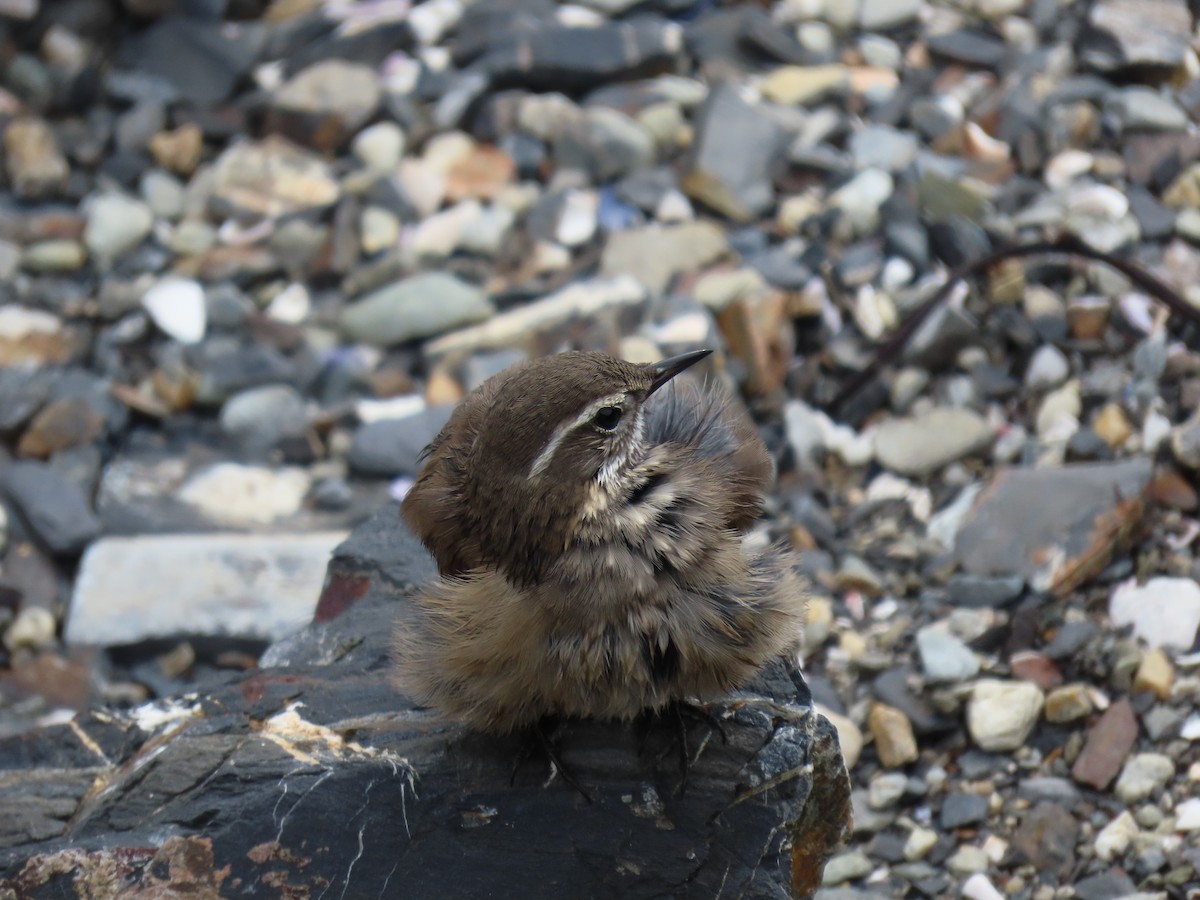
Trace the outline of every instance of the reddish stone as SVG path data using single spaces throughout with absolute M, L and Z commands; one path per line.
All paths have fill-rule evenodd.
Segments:
M 1090 729 L 1085 744 L 1072 769 L 1072 776 L 1075 780 L 1101 790 L 1105 789 L 1117 775 L 1133 747 L 1138 735 L 1138 726 L 1131 704 L 1126 697 L 1111 706 Z
M 1013 655 L 1010 659 L 1010 667 L 1013 678 L 1023 681 L 1032 682 L 1044 691 L 1060 686 L 1064 681 L 1061 671 L 1053 661 L 1040 653 L 1029 651 L 1025 651 Z

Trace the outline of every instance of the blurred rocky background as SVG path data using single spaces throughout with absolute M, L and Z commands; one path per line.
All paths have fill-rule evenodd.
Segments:
M 823 897 L 1185 897 L 1200 887 L 1200 522 L 1200 334 L 1104 266 L 1051 257 L 1003 264 L 950 298 L 876 384 L 839 411 L 829 402 L 903 317 L 956 266 L 1009 242 L 1067 234 L 1139 262 L 1200 307 L 1200 37 L 1186 0 L 782 0 L 776 4 L 703 0 L 360 0 L 0 0 L 0 769 L 17 769 L 28 736 L 91 709 L 149 711 L 211 678 L 254 668 L 265 650 L 312 619 L 330 552 L 354 525 L 403 496 L 424 447 L 465 392 L 514 360 L 569 348 L 600 349 L 642 361 L 704 345 L 719 348 L 706 374 L 746 402 L 778 462 L 779 482 L 755 539 L 792 542 L 814 587 L 804 668 L 815 698 L 836 722 L 855 786 L 856 838 L 826 869 Z

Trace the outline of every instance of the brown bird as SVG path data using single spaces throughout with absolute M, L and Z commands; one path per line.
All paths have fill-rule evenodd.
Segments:
M 661 388 L 712 351 L 700 350 L 645 366 L 595 352 L 568 352 L 518 364 L 488 379 L 466 398 L 428 449 L 424 468 L 402 504 L 403 517 L 436 559 L 442 577 L 422 591 L 394 637 L 397 683 L 407 695 L 486 732 L 510 732 L 558 716 L 629 719 L 685 699 L 712 699 L 746 683 L 763 665 L 798 648 L 805 611 L 805 593 L 785 550 L 750 548 L 742 537 L 760 513 L 763 491 L 771 474 L 771 460 L 744 413 L 717 393 L 684 382 Z

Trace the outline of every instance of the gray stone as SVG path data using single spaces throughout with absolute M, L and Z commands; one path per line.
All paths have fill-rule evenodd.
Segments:
M 1175 775 L 1175 764 L 1169 756 L 1157 753 L 1148 752 L 1134 755 L 1127 760 L 1112 791 L 1123 804 L 1133 804 L 1151 797 L 1157 791 L 1161 790 Z
M 672 226 L 653 225 L 611 235 L 605 247 L 601 262 L 601 276 L 631 275 L 651 293 L 663 293 L 676 275 L 693 271 L 722 257 L 729 249 L 724 233 L 713 222 L 696 222 Z
M 420 454 L 438 433 L 448 419 L 452 406 L 437 406 L 403 418 L 381 420 L 361 425 L 355 434 L 348 455 L 348 461 L 353 470 L 365 475 L 391 477 L 398 475 L 415 475 L 420 467 Z
M 378 289 L 352 304 L 341 314 L 340 325 L 343 333 L 351 339 L 382 346 L 388 346 L 419 338 L 432 336 L 488 318 L 495 309 L 481 290 L 453 276 L 439 272 L 426 272 Z
M 955 538 L 955 558 L 968 574 L 1009 577 L 1023 576 L 1037 589 L 1058 589 L 1088 570 L 1083 563 L 1095 564 L 1098 543 L 1099 522 L 1110 522 L 1125 499 L 1138 496 L 1150 480 L 1152 468 L 1149 458 L 1138 458 L 1112 463 L 1076 464 L 1056 468 L 1002 469 L 974 502 Z
M 1025 580 L 1021 575 L 989 577 L 966 573 L 953 576 L 947 581 L 947 600 L 956 606 L 974 608 L 988 608 L 1005 606 L 1020 597 L 1025 587 Z
M 989 806 L 988 797 L 983 795 L 952 792 L 945 796 L 939 816 L 939 824 L 943 831 L 980 823 L 987 820 Z
M 1145 66 L 1173 69 L 1184 64 L 1192 22 L 1186 0 L 1097 0 L 1088 9 L 1088 21 L 1095 33 L 1086 35 L 1081 54 L 1084 61 L 1103 70 Z
M 939 407 L 912 418 L 886 420 L 875 433 L 874 443 L 876 456 L 885 467 L 900 474 L 918 476 L 931 473 L 949 463 L 984 449 L 990 444 L 994 437 L 992 428 L 982 417 L 968 409 Z
M 854 849 L 834 856 L 826 863 L 823 878 L 823 885 L 836 885 L 845 882 L 865 877 L 873 870 L 874 865 L 870 859 L 862 850 Z
M 748 222 L 765 213 L 774 201 L 774 189 L 771 181 L 772 169 L 784 139 L 782 128 L 763 109 L 746 101 L 732 82 L 723 82 L 715 87 L 696 114 L 696 137 L 681 183 L 684 192 L 692 199 L 703 203 L 735 221 Z
M 967 704 L 967 726 L 972 740 L 980 749 L 996 752 L 1012 751 L 1021 747 L 1036 724 L 1044 703 L 1042 691 L 1036 685 L 1029 682 L 1009 682 L 992 679 L 983 679 L 976 683 Z
M 1151 88 L 1135 86 L 1115 91 L 1106 97 L 1106 110 L 1116 117 L 1123 131 L 1182 131 L 1188 128 L 1190 119 L 1186 111 L 1167 95 Z
M 76 554 L 101 533 L 101 525 L 80 488 L 48 465 L 32 462 L 17 462 L 0 471 L 0 490 L 7 495 L 37 537 L 55 554 L 69 556 Z
M 119 194 L 114 193 L 95 197 L 88 204 L 86 222 L 83 237 L 84 243 L 92 257 L 102 266 L 108 266 L 141 243 L 149 234 L 153 224 L 153 214 L 145 204 L 138 200 Z
M 896 172 L 909 166 L 916 158 L 919 144 L 914 134 L 883 125 L 870 124 L 863 127 L 852 133 L 848 146 L 857 169 L 875 168 L 891 172 Z
M 1065 355 L 1056 347 L 1050 344 L 1046 344 L 1039 347 L 1032 356 L 1025 374 L 1025 385 L 1029 390 L 1038 391 L 1053 388 L 1063 383 L 1070 374 L 1070 365 Z
M 271 385 L 244 390 L 229 398 L 222 407 L 219 420 L 222 431 L 247 448 L 267 449 L 275 446 L 285 439 L 302 436 L 307 430 L 306 404 L 303 396 L 293 387 L 286 385 Z
M 859 23 L 864 31 L 881 31 L 905 25 L 916 20 L 923 4 L 923 0 L 863 0 L 859 9 Z
M 953 635 L 932 626 L 919 629 L 916 636 L 916 645 L 926 677 L 932 681 L 958 683 L 974 677 L 980 669 L 979 659 L 963 642 Z
M 317 533 L 297 535 L 164 535 L 109 538 L 96 542 L 82 558 L 64 634 L 67 643 L 109 646 L 190 635 L 217 635 L 275 641 L 301 628 L 310 621 L 321 590 L 330 553 L 345 539 L 345 533 Z

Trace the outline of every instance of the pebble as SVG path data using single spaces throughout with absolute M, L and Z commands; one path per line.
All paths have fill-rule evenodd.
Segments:
M 868 802 L 873 809 L 881 810 L 893 807 L 901 800 L 906 792 L 908 784 L 908 777 L 900 772 L 881 772 L 873 776 L 868 784 Z
M 355 157 L 369 169 L 381 172 L 391 171 L 399 165 L 406 148 L 406 134 L 396 122 L 382 121 L 371 125 L 359 131 L 352 141 L 351 150 Z
M 822 883 L 826 885 L 836 885 L 868 876 L 874 868 L 874 864 L 863 851 L 855 849 L 836 854 L 827 861 L 824 868 Z
M 239 392 L 227 400 L 220 412 L 219 423 L 223 432 L 244 447 L 265 450 L 276 446 L 284 440 L 299 438 L 305 434 L 308 425 L 305 399 L 296 389 L 288 385 L 268 385 Z
M 1178 804 L 1175 809 L 1175 830 L 1189 832 L 1200 831 L 1200 797 L 1193 797 Z
M 82 560 L 63 635 L 68 645 L 126 645 L 149 639 L 177 638 L 181 635 L 215 635 L 269 641 L 282 639 L 311 620 L 320 593 L 330 552 L 346 538 L 343 532 L 274 535 L 226 534 L 152 535 L 104 538 L 91 547 Z M 173 598 L 171 603 L 160 602 L 165 595 Z
M 9 180 L 16 194 L 24 199 L 36 200 L 59 195 L 65 187 L 70 174 L 69 163 L 62 153 L 53 131 L 44 119 L 29 116 L 12 119 L 4 130 L 5 165 Z
M 183 278 L 169 277 L 156 283 L 143 294 L 141 304 L 159 329 L 172 338 L 183 344 L 196 344 L 204 338 L 207 328 L 207 306 L 204 289 L 197 281 Z
M 88 205 L 86 223 L 83 234 L 83 241 L 91 257 L 102 266 L 109 266 L 139 245 L 150 233 L 154 219 L 153 213 L 143 202 L 121 194 L 113 193 L 94 197 Z
M 602 277 L 632 276 L 647 290 L 655 294 L 663 293 L 675 277 L 683 273 L 694 271 L 719 259 L 728 251 L 728 244 L 722 231 L 710 222 L 696 222 L 676 225 L 655 225 L 625 231 L 610 236 L 602 254 L 600 273 Z
M 1093 704 L 1086 685 L 1076 683 L 1055 688 L 1047 693 L 1045 701 L 1045 716 L 1048 721 L 1056 723 L 1075 721 L 1085 718 L 1093 712 Z
M 1165 786 L 1175 774 L 1175 765 L 1170 757 L 1156 753 L 1139 753 L 1130 757 L 1124 765 L 1113 789 L 1116 796 L 1122 803 L 1132 804 L 1150 797 Z
M 948 871 L 959 876 L 967 876 L 972 874 L 985 872 L 989 868 L 990 861 L 985 851 L 981 848 L 970 845 L 963 845 L 956 849 L 954 853 L 946 860 L 945 865 Z
M 696 114 L 695 136 L 688 163 L 681 180 L 682 189 L 692 199 L 703 203 L 735 221 L 747 222 L 764 213 L 775 202 L 770 170 L 781 147 L 783 134 L 777 122 L 760 106 L 747 102 L 738 88 L 730 82 L 720 82 L 711 92 Z
M 38 606 L 28 606 L 22 608 L 4 632 L 3 643 L 8 652 L 29 651 L 38 652 L 54 644 L 58 622 L 51 610 Z
M 101 533 L 101 523 L 92 510 L 81 488 L 48 465 L 32 462 L 16 462 L 0 471 L 0 492 L 7 495 L 37 537 L 56 555 L 74 556 Z
M 962 895 L 973 900 L 1003 900 L 1004 896 L 981 871 L 969 876 L 963 884 Z
M 928 626 L 917 631 L 916 645 L 924 672 L 931 681 L 957 683 L 969 680 L 979 672 L 980 664 L 975 654 L 959 639 L 935 626 Z
M 1038 391 L 1056 387 L 1063 383 L 1070 374 L 1070 365 L 1065 355 L 1057 348 L 1052 345 L 1043 345 L 1036 351 L 1031 359 L 1025 375 L 1025 385 L 1029 390 Z
M 939 825 L 944 830 L 958 828 L 979 823 L 986 820 L 988 813 L 988 798 L 982 795 L 952 792 L 943 799 L 939 819 Z
M 1159 648 L 1155 648 L 1145 653 L 1134 677 L 1132 689 L 1134 693 L 1148 691 L 1152 693 L 1160 700 L 1169 700 L 1175 678 L 1174 668 L 1168 656 Z
M 439 272 L 428 272 L 409 277 L 380 288 L 349 305 L 340 318 L 340 328 L 349 338 L 380 346 L 390 346 L 417 338 L 437 335 L 465 325 L 487 319 L 494 309 L 481 290 L 451 275 Z
M 222 462 L 199 471 L 180 486 L 177 495 L 180 500 L 214 522 L 233 527 L 244 527 L 269 524 L 294 514 L 300 509 L 312 479 L 304 470 L 296 468 L 275 469 L 228 462 Z
M 363 425 L 356 432 L 347 457 L 352 470 L 364 475 L 378 477 L 393 477 L 399 475 L 413 475 L 417 473 L 422 452 L 438 433 L 449 417 L 450 409 L 446 407 L 433 407 L 402 418 L 383 419 Z
M 915 417 L 885 420 L 875 432 L 873 443 L 876 457 L 885 467 L 902 475 L 913 476 L 927 475 L 954 461 L 986 448 L 993 438 L 993 429 L 982 417 L 968 409 L 937 407 Z
M 1008 682 L 992 679 L 982 679 L 974 684 L 966 709 L 967 726 L 973 742 L 983 750 L 998 752 L 1017 750 L 1025 743 L 1043 709 L 1044 697 L 1037 685 L 1027 682 Z
M 882 764 L 888 768 L 897 768 L 915 761 L 919 755 L 919 751 L 910 721 L 904 713 L 898 709 L 881 703 L 874 703 L 868 718 L 868 725 Z
M 1072 766 L 1071 775 L 1077 781 L 1091 786 L 1097 790 L 1105 790 L 1117 775 L 1138 737 L 1138 725 L 1128 699 L 1122 699 L 1109 707 L 1089 730 L 1083 748 Z
M 1118 859 L 1122 856 L 1139 833 L 1139 829 L 1136 822 L 1128 810 L 1121 812 L 1098 833 L 1093 844 L 1094 850 L 1097 857 L 1106 862 Z
M 1150 579 L 1143 585 L 1127 582 L 1117 586 L 1109 597 L 1109 614 L 1115 626 L 1133 625 L 1134 634 L 1144 640 L 1152 647 L 1172 647 L 1185 650 L 1191 646 L 1200 623 L 1200 586 L 1194 579 L 1159 576 Z
M 932 829 L 917 826 L 911 829 L 906 839 L 902 854 L 906 860 L 913 861 L 923 859 L 934 849 L 938 840 L 938 833 Z

